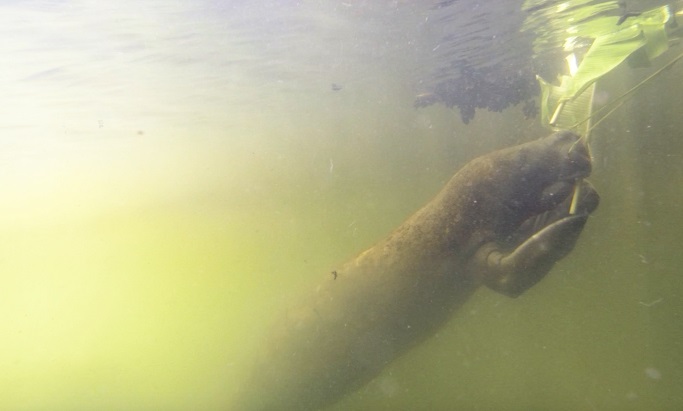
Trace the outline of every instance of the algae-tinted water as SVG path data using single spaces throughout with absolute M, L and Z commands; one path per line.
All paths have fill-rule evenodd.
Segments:
M 61 3 L 26 2 L 2 5 L 3 105 L 0 159 L 0 331 L 0 410 L 224 409 L 247 372 L 260 342 L 274 316 L 342 263 L 378 240 L 437 192 L 449 176 L 473 156 L 546 134 L 537 121 L 525 119 L 517 106 L 501 114 L 481 112 L 464 127 L 457 112 L 438 105 L 416 110 L 412 99 L 445 68 L 442 60 L 430 59 L 431 53 L 457 54 L 471 49 L 460 44 L 446 53 L 437 25 L 425 26 L 430 8 L 391 2 L 373 7 L 353 2 L 314 4 L 230 2 Z M 682 177 L 681 119 L 675 102 L 681 91 L 679 66 L 636 95 L 623 109 L 595 130 L 593 182 L 603 197 L 576 249 L 542 283 L 515 301 L 481 289 L 439 334 L 388 368 L 380 377 L 334 409 L 669 410 L 682 406 L 681 292 L 680 268 Z M 601 88 L 602 95 L 617 95 L 647 73 L 622 70 Z

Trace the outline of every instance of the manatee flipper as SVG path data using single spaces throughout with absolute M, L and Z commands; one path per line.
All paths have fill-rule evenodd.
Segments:
M 555 263 L 567 255 L 573 248 L 590 214 L 597 208 L 599 197 L 594 188 L 585 180 L 579 183 L 577 206 L 573 214 L 569 214 L 571 196 L 550 211 L 530 219 L 519 228 L 513 246 L 491 242 L 482 245 L 475 254 L 470 267 L 482 276 L 484 283 L 490 288 L 507 296 L 516 297 L 540 281 L 551 269 Z

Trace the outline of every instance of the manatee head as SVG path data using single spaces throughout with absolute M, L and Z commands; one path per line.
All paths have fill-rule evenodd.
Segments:
M 572 193 L 575 182 L 588 176 L 591 171 L 591 161 L 589 152 L 585 145 L 581 143 L 578 135 L 568 131 L 560 131 L 545 138 L 496 152 L 482 158 L 490 162 L 493 169 L 489 179 L 488 193 L 493 196 L 486 199 L 496 202 L 490 206 L 496 219 L 491 228 L 497 238 L 506 237 L 516 230 L 521 223 L 531 217 L 551 210 L 563 201 Z
M 517 296 L 543 278 L 556 262 L 571 251 L 591 212 L 595 210 L 599 202 L 599 196 L 590 184 L 582 180 L 591 173 L 591 161 L 589 151 L 577 134 L 567 131 L 559 131 L 545 138 L 493 153 L 479 158 L 470 163 L 464 173 L 471 183 L 468 191 L 467 214 L 480 217 L 475 220 L 469 245 L 468 264 L 470 271 L 490 287 L 506 295 Z

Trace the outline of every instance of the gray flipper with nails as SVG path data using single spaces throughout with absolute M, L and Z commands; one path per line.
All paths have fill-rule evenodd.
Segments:
M 591 172 L 590 155 L 575 133 L 561 131 L 542 139 L 488 154 L 471 161 L 455 174 L 438 195 L 377 244 L 334 270 L 335 276 L 326 273 L 312 293 L 299 300 L 299 304 L 286 310 L 275 324 L 264 348 L 258 357 L 252 375 L 240 392 L 233 410 L 247 411 L 262 410 L 315 410 L 331 405 L 376 377 L 386 365 L 439 330 L 459 307 L 483 284 L 508 296 L 518 296 L 543 278 L 556 262 L 572 250 L 589 216 L 597 207 L 599 198 L 595 190 L 584 180 Z M 579 187 L 574 213 L 569 212 L 572 194 L 577 183 Z

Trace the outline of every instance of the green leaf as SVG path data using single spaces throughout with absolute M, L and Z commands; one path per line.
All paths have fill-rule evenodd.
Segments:
M 590 84 L 607 73 L 611 71 L 628 57 L 646 44 L 646 38 L 642 30 L 639 25 L 633 25 L 621 30 L 596 38 L 592 45 L 584 57 L 577 71 L 570 81 L 566 88 L 566 93 L 564 93 L 560 100 L 570 100 L 582 93 Z
M 591 27 L 586 31 L 605 33 L 597 36 L 583 58 L 575 73 L 571 76 L 560 76 L 560 86 L 550 84 L 539 78 L 542 91 L 541 101 L 543 122 L 549 125 L 555 110 L 562 110 L 562 115 L 553 125 L 561 125 L 572 124 L 583 119 L 579 113 L 585 113 L 585 119 L 590 115 L 590 99 L 584 98 L 592 93 L 583 93 L 600 78 L 610 72 L 627 59 L 632 66 L 646 65 L 668 49 L 668 38 L 665 25 L 672 20 L 670 6 L 663 6 L 643 13 L 638 16 L 629 17 L 626 21 L 629 25 L 617 26 L 614 22 L 614 17 L 592 19 L 585 28 Z M 578 31 L 574 37 L 588 37 L 585 33 Z M 579 104 L 589 104 L 585 109 L 578 108 Z M 580 95 L 584 97 L 575 102 Z M 583 14 L 577 14 L 577 18 Z M 611 31 L 606 30 L 611 27 Z

